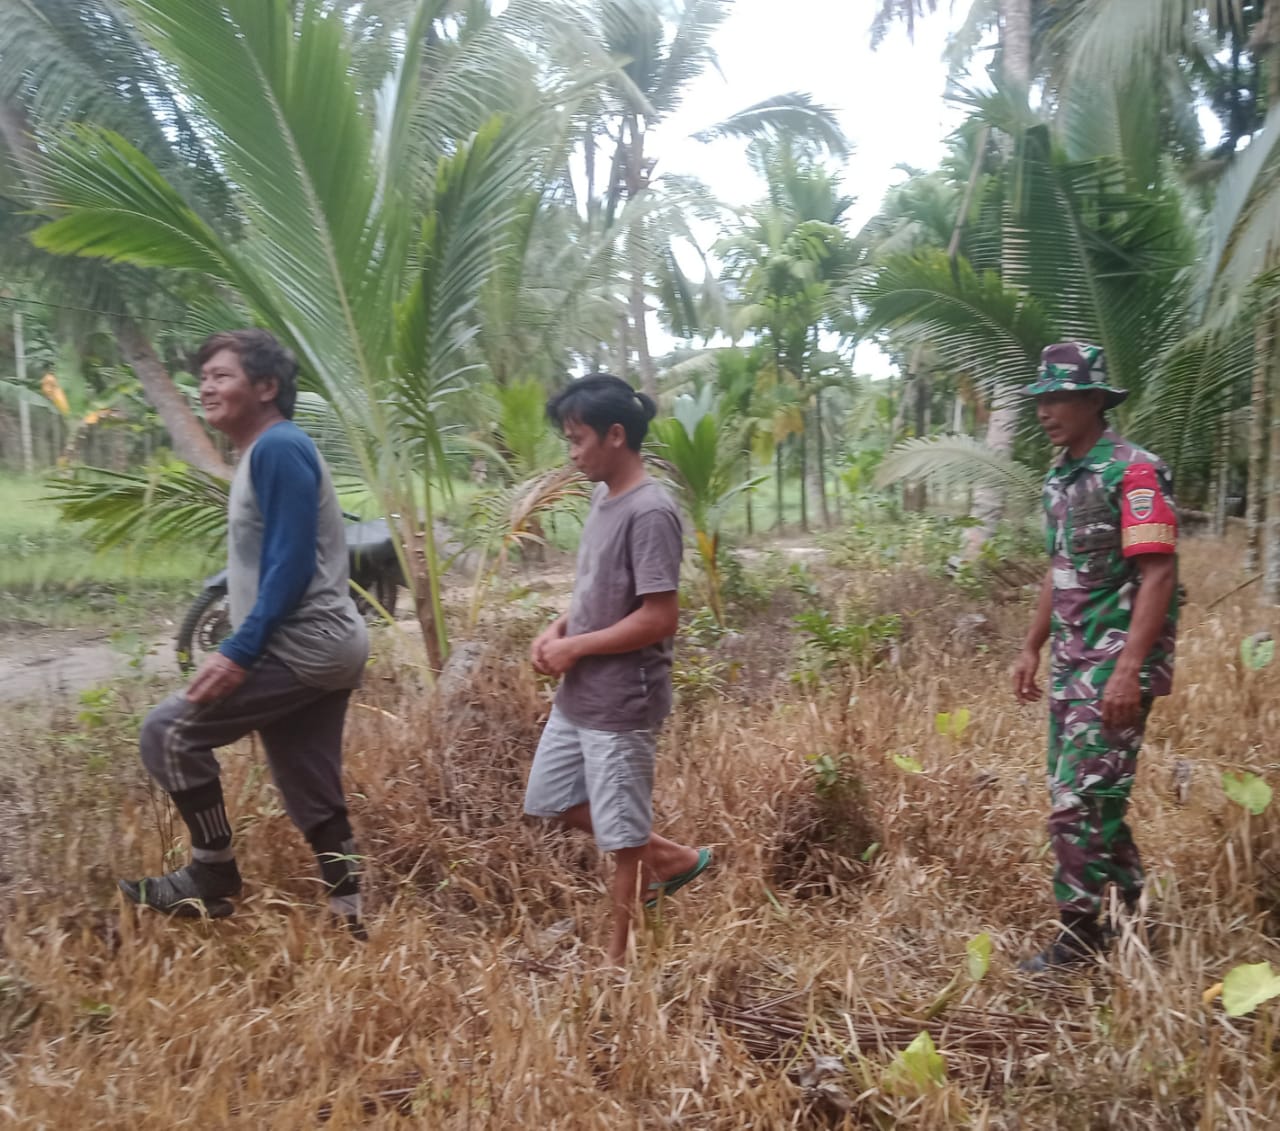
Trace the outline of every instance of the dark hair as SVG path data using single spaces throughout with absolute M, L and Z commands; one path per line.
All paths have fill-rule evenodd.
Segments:
M 292 419 L 296 400 L 298 365 L 294 354 L 268 331 L 255 328 L 215 333 L 204 341 L 194 356 L 194 368 L 197 373 L 218 351 L 229 350 L 236 354 L 247 377 L 254 384 L 274 378 L 277 382 L 276 406 L 287 419 Z
M 593 429 L 602 439 L 614 424 L 621 425 L 625 432 L 627 445 L 633 451 L 639 452 L 648 430 L 648 423 L 656 416 L 657 408 L 651 397 L 638 391 L 619 377 L 605 373 L 593 373 L 573 381 L 563 390 L 548 400 L 546 408 L 547 416 L 556 427 L 562 429 L 566 422 L 578 422 Z

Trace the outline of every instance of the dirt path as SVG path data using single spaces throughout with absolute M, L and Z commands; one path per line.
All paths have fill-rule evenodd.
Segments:
M 87 688 L 130 673 L 132 662 L 138 657 L 143 673 L 168 675 L 177 687 L 181 679 L 177 666 L 172 632 L 165 634 L 149 626 L 142 637 L 151 643 L 139 659 L 138 649 L 113 640 L 111 633 L 95 628 L 52 629 L 38 624 L 0 623 L 0 704 L 77 695 Z M 538 567 L 513 571 L 506 580 L 508 584 L 523 585 L 547 595 L 548 603 L 565 606 L 573 582 L 573 559 L 564 554 Z M 817 560 L 825 551 L 806 543 L 781 540 L 764 548 L 743 548 L 736 551 L 745 562 L 755 562 L 775 551 L 792 560 Z M 446 585 L 445 598 L 468 608 L 472 589 L 469 581 Z M 402 608 L 400 619 L 408 626 L 413 621 L 407 609 Z
M 74 695 L 87 688 L 129 673 L 137 652 L 112 642 L 111 634 L 98 629 L 52 629 L 41 626 L 10 626 L 0 630 L 0 703 Z M 140 657 L 141 670 L 146 673 L 167 673 L 179 680 L 173 640 L 171 636 L 152 641 L 147 652 Z

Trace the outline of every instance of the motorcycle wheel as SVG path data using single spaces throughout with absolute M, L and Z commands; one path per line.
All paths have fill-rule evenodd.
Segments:
M 178 664 L 183 674 L 190 674 L 206 656 L 216 650 L 221 641 L 229 635 L 231 629 L 228 594 L 224 586 L 204 590 L 191 605 L 178 631 L 176 640 Z

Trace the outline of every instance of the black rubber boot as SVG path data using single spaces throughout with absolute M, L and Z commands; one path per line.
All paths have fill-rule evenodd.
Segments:
M 178 918 L 221 918 L 231 915 L 234 909 L 229 898 L 239 894 L 243 886 L 236 862 L 232 860 L 224 863 L 206 863 L 195 861 L 160 877 L 149 877 L 134 881 L 120 879 L 118 887 L 132 902 Z
M 1085 964 L 1094 960 L 1105 948 L 1106 940 L 1094 916 L 1064 916 L 1063 928 L 1055 940 L 1041 953 L 1019 963 L 1019 970 L 1028 974 L 1038 974 Z
M 306 836 L 315 853 L 329 907 L 331 919 L 358 941 L 367 941 L 368 935 L 360 914 L 361 903 L 360 898 L 361 864 L 346 812 L 341 812 L 306 832 Z

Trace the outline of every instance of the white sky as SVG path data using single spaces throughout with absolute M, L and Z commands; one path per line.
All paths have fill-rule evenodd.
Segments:
M 875 52 L 870 48 L 870 27 L 877 6 L 874 0 L 738 0 L 713 40 L 721 71 L 710 70 L 690 87 L 678 112 L 647 136 L 646 152 L 658 160 L 656 172 L 692 174 L 703 180 L 717 197 L 734 206 L 760 199 L 765 189 L 747 165 L 742 144 L 735 141 L 696 142 L 690 135 L 768 97 L 794 91 L 811 94 L 815 101 L 835 110 L 854 148 L 844 170 L 844 190 L 857 199 L 848 221 L 854 232 L 877 211 L 888 188 L 903 179 L 899 163 L 932 170 L 944 156 L 946 136 L 961 122 L 963 114 L 944 100 L 948 66 L 941 60 L 950 28 L 962 21 L 964 4 L 953 17 L 942 4 L 938 13 L 917 23 L 914 44 L 908 40 L 904 28 L 895 28 Z M 859 370 L 881 376 L 889 371 L 887 358 L 872 346 L 863 346 L 855 359 Z M 654 336 L 653 348 L 658 354 L 675 344 L 659 330 Z
M 836 111 L 855 148 L 845 171 L 845 190 L 858 199 L 850 221 L 858 227 L 876 212 L 887 188 L 903 176 L 893 166 L 903 162 L 928 169 L 936 166 L 944 153 L 944 138 L 962 121 L 962 114 L 943 100 L 948 69 L 941 59 L 950 26 L 962 18 L 942 12 L 917 24 L 914 45 L 898 27 L 872 52 L 869 30 L 877 5 L 875 0 L 738 0 L 713 40 L 722 73 L 709 70 L 689 88 L 679 111 L 649 135 L 645 149 L 659 160 L 658 171 L 696 174 L 730 204 L 746 204 L 762 195 L 763 187 L 748 169 L 740 142 L 697 143 L 690 135 L 770 96 L 798 90 Z

